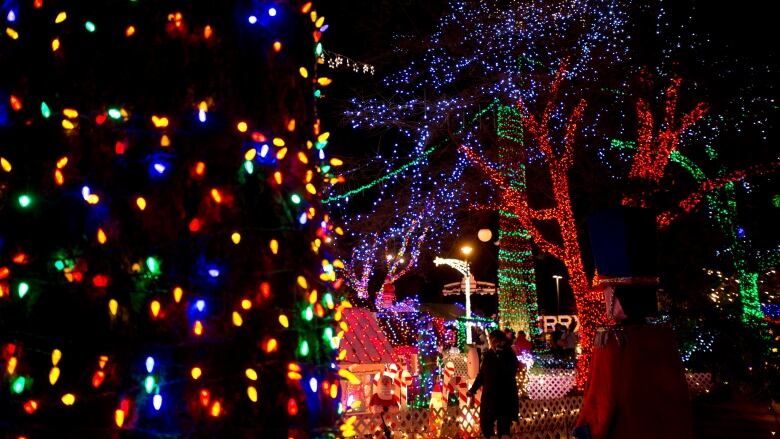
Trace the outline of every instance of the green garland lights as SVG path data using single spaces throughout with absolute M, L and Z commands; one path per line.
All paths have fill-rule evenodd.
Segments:
M 538 335 L 540 331 L 536 323 L 538 319 L 538 309 L 536 285 L 532 248 L 532 239 L 528 230 L 522 228 L 516 215 L 504 209 L 499 209 L 499 234 L 498 275 L 499 315 L 501 326 L 524 331 L 531 337 Z M 497 111 L 497 134 L 500 139 L 499 146 L 499 162 L 502 166 L 502 172 L 507 178 L 512 188 L 521 191 L 526 191 L 524 159 L 520 156 L 524 151 L 522 116 L 516 107 L 500 106 Z M 504 194 L 502 194 L 500 202 L 505 205 Z
M 396 169 L 384 175 L 361 186 L 338 195 L 329 196 L 323 199 L 321 203 L 326 204 L 345 199 L 363 192 L 391 179 L 402 173 L 406 170 L 420 163 L 435 151 L 446 144 L 449 140 L 434 145 L 425 150 L 420 156 Z M 479 120 L 486 113 L 491 110 L 497 105 L 497 101 L 494 101 L 485 108 L 476 113 L 472 119 L 468 123 L 464 123 L 454 134 L 458 134 Z
M 736 224 L 737 211 L 735 187 L 734 182 L 728 182 L 722 187 L 710 192 L 705 195 L 711 214 L 728 240 L 732 255 L 732 260 L 739 283 L 740 297 L 742 308 L 742 321 L 747 324 L 753 324 L 760 323 L 763 319 L 763 313 L 761 312 L 758 283 L 758 274 L 749 269 L 747 245 L 744 233 Z M 694 177 L 698 184 L 708 180 L 702 169 L 678 150 L 673 150 L 670 155 L 670 160 L 678 164 Z M 610 146 L 616 149 L 636 149 L 636 142 L 611 139 Z M 717 151 L 709 144 L 705 149 L 708 158 L 713 161 L 718 159 Z M 720 174 L 725 173 L 725 169 L 721 168 Z

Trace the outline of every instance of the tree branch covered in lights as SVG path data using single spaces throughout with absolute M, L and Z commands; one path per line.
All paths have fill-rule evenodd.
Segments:
M 364 299 L 375 296 L 379 302 L 380 296 L 377 290 L 373 295 L 368 289 L 373 276 L 382 272 L 384 276 L 380 286 L 391 285 L 417 266 L 419 256 L 424 245 L 430 226 L 422 223 L 426 215 L 422 214 L 416 219 L 412 220 L 409 228 L 390 228 L 381 232 L 374 232 L 361 239 L 345 263 L 344 275 L 347 283 L 356 293 L 359 298 Z
M 346 211 L 367 199 L 375 198 L 371 205 L 375 213 L 383 205 L 391 205 L 400 212 L 395 216 L 409 229 L 414 215 L 408 215 L 398 203 L 398 193 L 416 199 L 437 199 L 436 215 L 439 226 L 430 229 L 425 245 L 431 250 L 439 248 L 443 239 L 452 237 L 456 217 L 476 205 L 490 205 L 501 214 L 499 264 L 500 316 L 503 325 L 534 332 L 537 310 L 532 249 L 528 232 L 503 205 L 503 194 L 479 178 L 463 178 L 469 163 L 455 150 L 459 144 L 469 145 L 480 153 L 495 153 L 494 144 L 502 142 L 508 147 L 499 147 L 507 167 L 517 165 L 513 148 L 525 157 L 530 153 L 523 148 L 522 133 L 511 132 L 501 123 L 505 108 L 523 98 L 532 100 L 545 84 L 537 78 L 544 77 L 564 56 L 572 60 L 568 73 L 582 82 L 595 77 L 599 66 L 610 63 L 624 55 L 626 49 L 622 41 L 626 14 L 618 2 L 609 0 L 561 1 L 546 2 L 453 0 L 431 36 L 423 41 L 416 39 L 407 47 L 398 49 L 409 62 L 385 77 L 382 86 L 392 98 L 375 97 L 354 100 L 346 113 L 354 128 L 389 131 L 396 142 L 373 161 L 384 171 L 375 179 L 335 186 L 327 197 L 330 204 Z M 342 222 L 357 230 L 373 212 L 345 215 Z M 510 178 L 509 185 L 518 188 L 525 184 L 522 170 Z M 368 251 L 375 236 L 366 236 L 366 242 L 355 246 L 360 249 L 353 257 Z M 381 271 L 383 262 L 377 258 L 368 258 Z
M 676 151 L 680 141 L 680 136 L 707 113 L 709 107 L 702 102 L 697 103 L 694 109 L 684 115 L 677 121 L 676 114 L 679 90 L 682 82 L 682 78 L 674 78 L 666 90 L 666 103 L 664 107 L 664 114 L 663 125 L 656 130 L 652 111 L 648 102 L 642 98 L 638 99 L 636 106 L 639 121 L 638 126 L 638 149 L 634 156 L 629 175 L 632 178 L 643 179 L 658 184 L 663 176 L 671 154 Z
M 555 205 L 539 209 L 530 206 L 525 192 L 513 189 L 502 174 L 477 156 L 470 148 L 462 147 L 467 156 L 482 168 L 494 184 L 511 193 L 503 207 L 513 213 L 530 233 L 539 248 L 561 260 L 567 269 L 577 308 L 581 331 L 582 353 L 578 360 L 578 376 L 584 379 L 590 357 L 592 340 L 596 326 L 604 322 L 599 305 L 600 300 L 592 294 L 583 263 L 578 231 L 573 214 L 569 182 L 569 173 L 573 165 L 574 147 L 577 128 L 587 104 L 584 99 L 580 99 L 570 111 L 562 128 L 563 138 L 557 138 L 551 127 L 554 112 L 561 116 L 564 111 L 559 108 L 560 88 L 567 71 L 565 61 L 560 66 L 552 80 L 548 97 L 540 105 L 543 109 L 540 116 L 535 116 L 522 99 L 518 104 L 529 136 L 542 153 L 542 165 L 549 174 L 551 185 L 549 191 Z M 560 243 L 552 243 L 539 227 L 537 221 L 551 221 L 555 223 L 561 238 Z

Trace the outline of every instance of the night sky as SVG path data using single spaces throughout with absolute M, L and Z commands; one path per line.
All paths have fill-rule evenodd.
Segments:
M 368 133 L 350 129 L 343 115 L 347 102 L 354 96 L 372 96 L 381 89 L 378 85 L 382 77 L 407 61 L 392 53 L 394 46 L 429 35 L 437 20 L 446 9 L 447 1 L 380 0 L 376 1 L 346 0 L 326 4 L 322 7 L 332 26 L 325 43 L 328 50 L 377 67 L 374 76 L 347 71 L 333 72 L 334 82 L 321 113 L 335 133 L 333 143 L 334 151 L 348 162 L 372 157 L 389 142 L 384 133 Z M 709 46 L 688 55 L 686 64 L 678 66 L 686 80 L 710 80 L 710 95 L 702 97 L 716 109 L 720 96 L 718 91 L 740 86 L 734 83 L 734 75 L 725 80 L 718 79 L 707 60 L 713 58 L 733 60 L 733 68 L 755 69 L 763 72 L 753 77 L 745 74 L 743 83 L 759 88 L 764 96 L 778 96 L 774 87 L 777 78 L 766 70 L 776 71 L 778 29 L 765 3 L 754 0 L 724 6 L 718 2 L 687 0 L 661 2 L 672 22 L 683 24 L 692 32 L 710 39 Z M 497 216 L 489 213 L 475 213 L 459 219 L 459 239 L 444 244 L 442 256 L 458 257 L 458 248 L 466 241 L 474 246 L 473 270 L 478 280 L 496 282 L 497 246 L 492 243 L 480 243 L 475 233 L 484 226 L 497 232 Z M 763 179 L 762 188 L 749 200 L 741 200 L 745 227 L 749 229 L 757 248 L 770 248 L 780 243 L 780 237 L 774 228 L 766 225 L 780 222 L 779 208 L 773 208 L 770 199 L 779 192 L 775 183 Z M 689 229 L 697 230 L 701 226 L 695 221 L 683 221 L 662 245 L 677 245 L 682 237 L 691 238 L 680 250 L 699 263 L 697 267 L 689 261 L 680 261 L 672 255 L 666 263 L 683 268 L 667 276 L 676 280 L 690 274 L 680 288 L 704 282 L 699 270 L 713 258 L 710 242 L 716 238 L 706 233 L 691 237 Z M 399 298 L 418 292 L 424 302 L 462 302 L 462 298 L 442 297 L 440 292 L 442 284 L 457 281 L 461 278 L 454 270 L 434 267 L 429 257 L 421 262 L 419 269 L 397 282 Z M 742 137 L 733 139 L 733 147 L 723 152 L 733 169 L 777 158 L 776 128 L 777 105 L 775 105 L 768 140 L 759 139 L 750 132 L 741 133 Z M 536 252 L 536 275 L 541 313 L 553 313 L 556 307 L 554 274 L 566 274 L 563 264 L 551 257 Z M 650 64 L 657 60 L 659 48 L 653 31 L 655 16 L 636 4 L 634 16 L 641 23 L 635 32 L 643 51 L 639 56 Z M 574 312 L 574 299 L 565 278 L 561 282 L 561 313 Z M 496 298 L 476 297 L 473 305 L 487 313 L 495 312 Z M 584 245 L 585 263 L 590 264 L 589 248 Z

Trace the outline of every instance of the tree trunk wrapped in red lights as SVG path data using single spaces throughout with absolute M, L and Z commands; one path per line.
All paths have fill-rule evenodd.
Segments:
M 528 133 L 542 153 L 544 166 L 548 169 L 552 184 L 551 193 L 555 206 L 542 209 L 534 209 L 529 206 L 526 194 L 511 187 L 506 178 L 466 147 L 461 147 L 469 159 L 476 164 L 506 193 L 504 209 L 516 214 L 523 226 L 528 229 L 534 241 L 541 250 L 562 261 L 566 267 L 579 315 L 582 351 L 577 363 L 577 384 L 581 387 L 587 374 L 591 351 L 591 345 L 595 327 L 602 323 L 603 318 L 599 308 L 601 301 L 597 293 L 591 291 L 582 260 L 577 229 L 573 214 L 569 186 L 569 172 L 573 164 L 573 149 L 577 127 L 587 103 L 583 98 L 579 101 L 569 115 L 560 152 L 556 151 L 553 145 L 555 141 L 550 132 L 550 120 L 555 109 L 556 98 L 566 70 L 565 62 L 558 70 L 551 86 L 550 93 L 540 120 L 533 115 L 523 102 L 518 103 L 523 115 L 523 122 Z M 561 243 L 555 243 L 545 238 L 537 223 L 551 221 L 556 224 L 561 236 Z

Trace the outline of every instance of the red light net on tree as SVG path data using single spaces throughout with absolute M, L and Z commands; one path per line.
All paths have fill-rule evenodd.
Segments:
M 461 149 L 472 162 L 482 169 L 492 182 L 505 192 L 504 203 L 501 208 L 516 214 L 523 227 L 527 229 L 540 250 L 560 260 L 565 264 L 574 296 L 579 318 L 582 350 L 577 363 L 577 386 L 582 387 L 586 379 L 595 328 L 604 323 L 600 293 L 591 289 L 585 272 L 576 224 L 574 218 L 569 186 L 569 172 L 573 164 L 575 138 L 578 126 L 587 103 L 582 98 L 571 111 L 566 122 L 560 153 L 556 151 L 554 144 L 560 142 L 551 134 L 550 125 L 561 83 L 566 72 L 566 64 L 562 63 L 551 85 L 541 118 L 535 117 L 522 101 L 518 104 L 523 114 L 523 122 L 530 137 L 543 154 L 543 165 L 548 171 L 552 183 L 550 191 L 555 204 L 551 207 L 540 209 L 530 207 L 526 193 L 512 188 L 505 177 L 469 148 L 461 146 Z M 539 227 L 539 222 L 553 222 L 560 233 L 560 243 L 553 242 L 545 237 Z
M 683 116 L 679 121 L 674 120 L 678 101 L 678 94 L 682 80 L 681 78 L 674 78 L 666 91 L 666 101 L 663 127 L 654 133 L 655 122 L 649 103 L 645 100 L 640 98 L 636 105 L 638 116 L 638 151 L 634 157 L 629 177 L 644 179 L 657 183 L 662 178 L 671 153 L 676 150 L 679 144 L 681 134 L 698 121 L 707 113 L 708 108 L 705 103 L 699 102 L 694 109 Z

